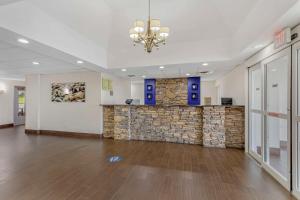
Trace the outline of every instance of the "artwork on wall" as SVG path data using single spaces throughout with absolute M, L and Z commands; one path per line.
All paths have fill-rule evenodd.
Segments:
M 51 96 L 52 102 L 85 102 L 85 94 L 86 86 L 85 82 L 74 82 L 70 83 L 52 83 L 52 98 Z
M 147 94 L 147 99 L 150 100 L 153 98 L 153 95 L 150 93 Z
M 147 91 L 152 91 L 153 90 L 153 86 L 151 85 L 147 85 Z
M 198 90 L 198 85 L 196 84 L 192 84 L 192 90 Z
M 112 84 L 112 80 L 107 79 L 103 78 L 102 79 L 102 90 L 108 91 L 112 91 L 113 89 Z

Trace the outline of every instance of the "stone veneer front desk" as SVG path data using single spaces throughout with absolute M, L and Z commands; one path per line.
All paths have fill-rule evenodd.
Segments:
M 105 138 L 113 138 L 117 140 L 136 140 L 157 141 L 192 144 L 197 144 L 209 147 L 218 147 L 223 148 L 227 147 L 244 148 L 245 139 L 244 134 L 244 106 L 222 106 L 218 105 L 212 106 L 196 106 L 174 105 L 166 106 L 158 105 L 154 106 L 140 105 L 103 105 L 104 130 L 103 134 Z

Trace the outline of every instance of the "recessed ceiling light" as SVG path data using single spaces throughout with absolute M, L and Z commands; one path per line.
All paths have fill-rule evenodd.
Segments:
M 77 64 L 83 64 L 84 62 L 80 60 L 79 61 L 78 59 Z
M 19 42 L 24 44 L 28 44 L 29 42 L 29 41 L 23 38 L 19 38 L 18 41 Z
M 261 44 L 257 45 L 253 48 L 258 49 L 259 49 L 263 47 L 263 46 L 264 45 Z
M 190 76 L 189 72 L 188 74 L 187 72 L 186 76 Z
M 33 61 L 32 64 L 35 65 L 39 65 L 40 63 L 36 61 Z
M 166 68 L 163 66 L 158 67 L 161 69 L 162 69 Z
M 143 74 L 142 78 L 146 78 L 145 74 L 144 76 Z
M 128 69 L 123 69 L 120 71 L 126 72 L 127 70 Z
M 208 63 L 204 63 L 201 65 L 205 66 L 208 66 Z

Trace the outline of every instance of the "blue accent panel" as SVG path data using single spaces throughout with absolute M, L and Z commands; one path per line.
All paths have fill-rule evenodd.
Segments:
M 200 105 L 201 101 L 200 88 L 200 77 L 191 77 L 189 78 L 188 79 L 188 105 Z
M 154 79 L 145 79 L 144 84 L 145 82 L 144 87 L 144 99 L 145 105 L 156 105 L 156 80 Z

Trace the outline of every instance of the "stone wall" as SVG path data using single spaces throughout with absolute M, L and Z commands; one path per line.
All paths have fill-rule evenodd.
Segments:
M 225 107 L 223 106 L 207 106 L 203 107 L 203 146 L 225 148 Z
M 227 147 L 238 148 L 244 148 L 245 142 L 245 110 L 243 106 L 205 106 L 203 109 L 203 145 L 209 147 L 218 147 L 223 148 Z
M 130 128 L 129 124 L 130 120 L 130 111 L 129 113 L 130 106 L 115 106 L 114 113 L 114 125 L 115 123 L 114 130 L 114 139 L 121 140 L 129 140 L 130 138 Z
M 137 140 L 158 141 L 193 144 L 199 144 L 208 147 L 216 147 L 223 148 L 227 147 L 240 148 L 244 148 L 245 139 L 244 112 L 244 107 L 240 106 L 202 106 L 198 107 L 188 106 L 127 106 L 104 106 L 104 137 L 112 137 L 118 140 Z
M 131 139 L 137 140 L 158 141 L 162 141 L 179 143 L 198 144 L 202 144 L 202 108 L 198 107 L 178 106 L 132 106 L 131 109 Z
M 187 78 L 176 78 L 174 79 L 157 79 L 156 82 L 156 104 L 159 105 L 187 105 L 188 95 L 188 82 Z
M 226 115 L 225 120 L 225 128 L 226 128 L 225 132 L 225 136 L 226 138 L 225 143 L 226 147 L 240 148 L 244 148 L 245 144 L 245 111 L 244 107 L 226 107 L 225 110 Z
M 108 138 L 113 138 L 114 136 L 114 106 L 104 106 L 103 109 L 103 137 Z

